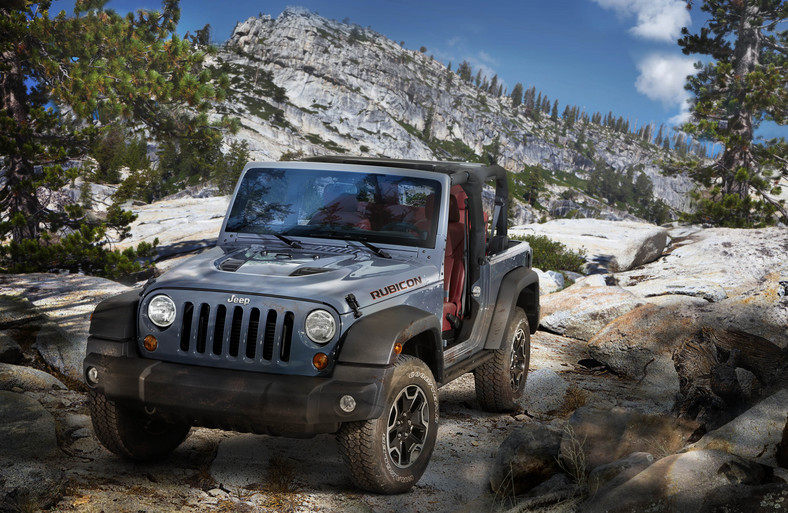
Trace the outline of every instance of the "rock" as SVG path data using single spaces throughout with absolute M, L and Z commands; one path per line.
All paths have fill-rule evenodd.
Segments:
M 581 445 L 585 456 L 585 465 L 588 470 L 620 460 L 635 452 L 645 452 L 660 456 L 670 454 L 683 447 L 699 425 L 695 422 L 682 420 L 663 415 L 650 415 L 618 407 L 608 410 L 591 407 L 581 407 L 575 411 L 570 418 L 561 443 L 561 455 L 566 460 L 571 460 L 571 452 Z
M 0 297 L 0 329 L 4 330 L 9 328 L 32 324 L 42 318 L 41 312 L 37 310 L 31 302 L 24 298 L 4 295 Z M 9 290 L 2 293 L 13 292 Z
M 81 380 L 81 369 L 89 328 L 89 320 L 95 306 L 103 299 L 129 290 L 129 287 L 106 279 L 76 274 L 31 273 L 22 275 L 0 275 L 0 294 L 12 292 L 27 298 L 38 311 L 44 312 L 46 316 L 37 318 L 36 324 L 41 326 L 36 339 L 36 347 L 47 363 L 72 379 Z
M 59 389 L 64 390 L 68 388 L 61 381 L 47 373 L 30 367 L 0 363 L 0 390 L 5 390 L 9 391 L 17 388 L 26 391 L 50 391 L 54 389 Z
M 0 453 L 3 457 L 17 461 L 38 460 L 44 460 L 59 454 L 55 433 L 55 421 L 39 402 L 22 394 L 5 391 L 0 391 L 0 417 L 3 421 L 0 425 Z
M 562 243 L 570 249 L 577 251 L 585 250 L 588 259 L 607 258 L 609 270 L 613 272 L 625 271 L 653 261 L 660 257 L 667 243 L 667 229 L 644 223 L 618 222 L 588 219 L 560 219 L 540 224 L 525 225 L 509 231 L 513 234 L 532 234 L 545 235 L 554 240 Z
M 788 244 L 788 230 L 779 228 L 743 229 L 715 228 L 695 231 L 677 240 L 664 257 L 639 269 L 617 275 L 620 285 L 638 295 L 645 296 L 680 294 L 702 297 L 710 301 L 719 301 L 727 297 L 736 297 L 762 286 L 769 281 L 774 281 L 773 300 L 778 303 L 779 281 L 788 279 L 788 262 L 785 258 L 785 249 Z
M 694 309 L 688 309 L 681 305 L 671 305 L 664 307 L 651 304 L 647 304 L 636 308 L 609 323 L 588 342 L 590 356 L 604 363 L 617 373 L 635 379 L 641 379 L 646 375 L 647 369 L 655 360 L 660 359 L 670 362 L 673 350 L 681 344 L 685 338 L 697 330 L 701 322 L 698 312 Z
M 540 300 L 541 308 L 540 325 L 543 329 L 569 337 L 584 340 L 589 340 L 614 319 L 644 304 L 637 296 L 619 287 L 611 286 L 585 286 L 588 284 L 579 282 L 564 290 L 544 297 Z
M 551 274 L 548 273 L 536 268 L 532 269 L 534 270 L 539 278 L 539 288 L 540 296 L 552 293 L 558 291 L 561 287 Z
M 4 332 L 0 332 L 0 362 L 12 364 L 18 363 L 23 358 L 22 350 L 18 343 L 10 336 Z
M 763 484 L 767 478 L 767 473 L 761 465 L 721 451 L 703 450 L 668 456 L 657 461 L 621 485 L 594 496 L 581 505 L 580 512 L 587 513 L 648 511 L 659 512 L 711 512 L 718 503 L 718 489 L 731 485 L 744 484 L 753 486 Z
M 490 482 L 491 488 L 494 493 L 509 496 L 523 493 L 536 486 L 561 471 L 558 461 L 561 437 L 561 430 L 548 425 L 533 423 L 528 423 L 509 435 L 500 447 L 491 471 Z
M 25 395 L 6 391 L 0 391 L 0 471 L 0 511 L 37 511 L 52 505 L 59 500 L 66 483 L 65 475 L 59 466 L 51 464 L 53 459 L 60 455 L 56 439 L 54 418 L 37 401 Z
M 550 270 L 546 272 L 553 280 L 558 286 L 559 289 L 563 288 L 565 284 L 565 280 L 564 275 L 559 272 Z
M 713 431 L 706 434 L 697 442 L 690 446 L 690 450 L 721 450 L 766 465 L 774 467 L 778 466 L 777 457 L 777 449 L 783 438 L 784 433 L 788 428 L 788 389 L 783 389 L 773 394 L 730 422 Z
M 647 452 L 635 452 L 622 459 L 610 463 L 597 466 L 590 471 L 588 477 L 588 483 L 589 491 L 592 496 L 598 493 L 605 493 L 605 491 L 621 485 L 639 473 L 652 464 L 655 460 L 654 456 Z
M 74 333 L 62 330 L 56 323 L 47 322 L 39 329 L 35 347 L 48 364 L 70 378 L 82 382 L 82 362 L 85 356 L 85 351 L 87 336 L 83 339 Z
M 564 403 L 564 398 L 569 385 L 555 372 L 549 369 L 539 369 L 529 373 L 527 378 L 523 395 L 520 404 L 526 412 L 545 414 L 560 409 Z
M 42 511 L 58 502 L 64 493 L 67 481 L 65 474 L 62 470 L 51 465 L 51 463 L 40 461 L 19 461 L 0 456 L 0 512 L 37 511 Z
M 184 193 L 184 197 L 177 197 L 159 201 L 131 209 L 138 217 L 130 226 L 131 237 L 117 244 L 119 248 L 135 247 L 141 242 L 153 243 L 154 239 L 158 238 L 161 246 L 192 241 L 217 240 L 230 200 L 229 196 L 207 197 L 190 197 L 190 193 Z

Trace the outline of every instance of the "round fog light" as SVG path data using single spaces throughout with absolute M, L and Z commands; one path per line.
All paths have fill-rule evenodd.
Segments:
M 352 396 L 348 395 L 343 395 L 340 399 L 339 405 L 342 411 L 349 413 L 353 412 L 356 406 L 356 401 Z
M 98 371 L 95 367 L 90 367 L 87 369 L 86 378 L 89 385 L 93 385 L 97 384 L 99 380 L 99 376 Z

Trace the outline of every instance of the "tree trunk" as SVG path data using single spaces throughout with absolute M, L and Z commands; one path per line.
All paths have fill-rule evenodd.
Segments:
M 728 194 L 737 194 L 743 201 L 750 195 L 750 180 L 738 181 L 736 176 L 739 169 L 744 168 L 752 176 L 756 164 L 751 151 L 751 146 L 754 138 L 753 113 L 746 107 L 742 107 L 733 114 L 729 122 L 729 131 L 732 137 L 726 146 L 721 162 L 727 174 L 723 184 L 723 190 Z M 749 2 L 742 10 L 734 51 L 733 60 L 734 75 L 731 85 L 739 85 L 743 84 L 744 77 L 756 70 L 760 63 L 759 58 L 763 37 L 758 26 L 755 22 L 760 13 L 760 7 L 754 2 Z M 745 105 L 747 91 L 740 86 L 737 99 L 739 105 Z
M 33 175 L 33 165 L 25 153 L 31 144 L 29 132 L 29 117 L 27 95 L 27 90 L 20 64 L 12 51 L 5 51 L 0 56 L 6 70 L 0 77 L 0 107 L 20 128 L 16 134 L 8 134 L 8 142 L 12 144 L 11 154 L 7 156 L 6 184 L 0 203 L 0 210 L 12 223 L 11 233 L 14 240 L 35 239 L 38 235 L 38 218 L 43 209 L 39 203 L 35 188 L 32 183 Z
M 737 378 L 735 368 L 743 368 L 753 373 L 763 389 L 767 391 L 779 387 L 788 386 L 788 350 L 780 348 L 764 338 L 738 331 L 725 331 L 705 327 L 686 340 L 673 354 L 674 365 L 679 376 L 680 389 L 683 399 L 676 404 L 676 410 L 680 417 L 693 419 L 712 427 L 722 424 L 749 406 Z

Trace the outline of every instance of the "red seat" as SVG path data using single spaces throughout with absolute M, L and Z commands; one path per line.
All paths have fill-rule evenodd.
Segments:
M 465 194 L 460 190 L 461 194 L 457 194 L 452 190 L 449 207 L 449 218 L 444 265 L 444 296 L 443 319 L 443 331 L 449 331 L 452 326 L 446 315 L 450 315 L 461 318 L 462 314 L 462 305 L 465 277 L 465 237 L 466 233 L 464 221 Z M 460 208 L 460 201 L 463 208 Z

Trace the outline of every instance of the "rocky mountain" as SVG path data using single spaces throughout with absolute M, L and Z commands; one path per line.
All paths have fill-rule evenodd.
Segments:
M 264 14 L 237 24 L 230 38 L 208 62 L 213 71 L 227 73 L 232 81 L 227 101 L 217 107 L 216 115 L 233 115 L 241 120 L 242 129 L 235 137 L 248 142 L 253 159 L 268 160 L 325 154 L 347 154 L 401 158 L 479 160 L 490 156 L 510 171 L 521 172 L 525 166 L 539 166 L 548 171 L 545 208 L 550 212 L 550 204 L 569 188 L 578 193 L 576 178 L 587 179 L 598 159 L 622 173 L 633 168 L 651 178 L 653 195 L 677 211 L 690 209 L 688 194 L 693 185 L 688 178 L 662 176 L 658 161 L 666 156 L 664 150 L 639 138 L 594 123 L 554 121 L 544 115 L 539 122 L 526 115 L 523 105 L 515 107 L 510 97 L 483 91 L 425 52 L 409 50 L 370 29 L 326 19 L 301 8 L 289 8 L 276 18 Z M 598 203 L 582 194 L 575 196 L 576 208 Z M 521 207 L 517 219 L 529 223 L 537 214 Z

